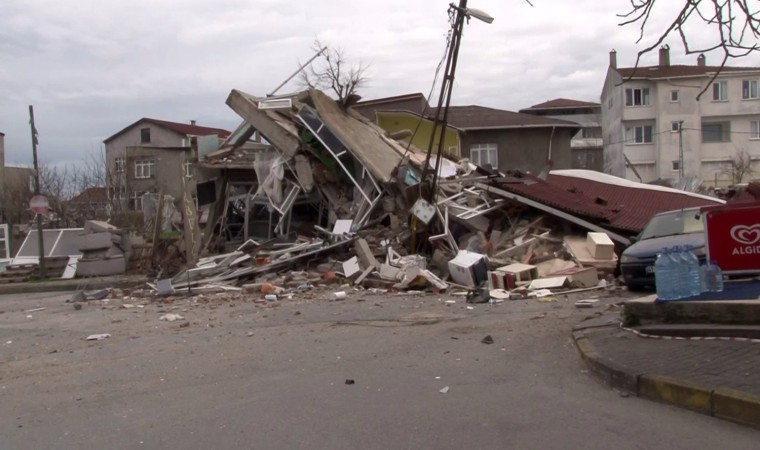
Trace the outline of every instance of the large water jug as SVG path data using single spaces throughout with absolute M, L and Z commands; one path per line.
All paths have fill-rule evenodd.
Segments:
M 684 247 L 683 257 L 686 262 L 688 269 L 688 285 L 689 289 L 687 297 L 699 296 L 701 292 L 699 260 L 696 255 L 687 247 Z
M 724 288 L 723 276 L 722 271 L 715 261 L 710 261 L 708 268 L 707 285 L 710 292 L 722 292 Z
M 671 249 L 670 255 L 672 260 L 672 266 L 670 280 L 673 285 L 674 292 L 674 297 L 678 299 L 690 296 L 688 265 L 683 256 L 683 250 L 680 246 L 676 246 Z
M 676 299 L 675 295 L 676 293 L 674 287 L 672 270 L 674 262 L 670 249 L 664 249 L 657 256 L 654 267 L 655 267 L 655 281 L 657 296 L 659 300 L 672 300 Z
M 700 266 L 700 289 L 701 293 L 710 292 L 710 283 L 709 278 L 711 277 L 710 268 L 710 264 L 704 264 Z

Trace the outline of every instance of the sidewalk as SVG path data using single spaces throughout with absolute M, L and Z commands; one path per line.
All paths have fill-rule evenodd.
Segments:
M 58 279 L 41 282 L 27 282 L 0 284 L 0 295 L 40 292 L 70 291 L 99 289 L 108 288 L 121 288 L 128 287 L 145 286 L 145 282 L 149 280 L 143 275 L 120 275 L 116 276 L 90 278 Z
M 747 425 L 760 427 L 760 341 L 743 339 L 725 340 L 710 338 L 650 338 L 642 337 L 631 331 L 621 328 L 618 313 L 609 313 L 598 318 L 584 322 L 576 327 L 573 336 L 580 354 L 592 371 L 613 387 L 637 396 L 667 403 Z

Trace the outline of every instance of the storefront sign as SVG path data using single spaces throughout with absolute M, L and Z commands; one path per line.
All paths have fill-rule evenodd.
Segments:
M 704 208 L 704 215 L 708 260 L 714 260 L 724 273 L 741 273 L 760 272 L 760 203 L 743 204 Z

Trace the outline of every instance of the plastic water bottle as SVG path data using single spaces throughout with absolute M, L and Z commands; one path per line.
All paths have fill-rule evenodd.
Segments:
M 715 261 L 710 261 L 708 269 L 708 289 L 712 292 L 722 292 L 724 288 L 722 271 Z
M 682 249 L 679 245 L 671 248 L 670 256 L 672 260 L 672 268 L 670 277 L 670 281 L 673 285 L 674 293 L 674 299 L 679 299 L 689 296 L 690 290 L 688 284 L 688 266 L 682 255 Z
M 706 263 L 700 266 L 700 289 L 701 293 L 710 292 L 710 282 L 709 278 L 712 276 L 711 273 L 710 265 Z
M 674 261 L 672 258 L 672 251 L 665 248 L 662 252 L 658 254 L 655 263 L 655 282 L 658 299 L 663 300 L 672 300 L 676 298 L 673 280 L 673 273 Z
M 688 297 L 698 296 L 701 292 L 700 274 L 699 261 L 695 254 L 691 251 L 689 247 L 685 247 L 682 256 L 685 260 L 688 271 L 687 286 L 688 284 Z

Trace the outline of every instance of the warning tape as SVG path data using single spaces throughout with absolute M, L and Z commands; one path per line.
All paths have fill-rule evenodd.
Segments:
M 661 340 L 679 340 L 702 341 L 730 341 L 747 342 L 760 343 L 760 339 L 741 337 L 711 336 L 695 336 L 691 337 L 675 336 L 668 336 L 649 334 L 630 328 L 624 327 L 621 322 L 620 327 L 621 329 L 632 333 L 642 338 Z

